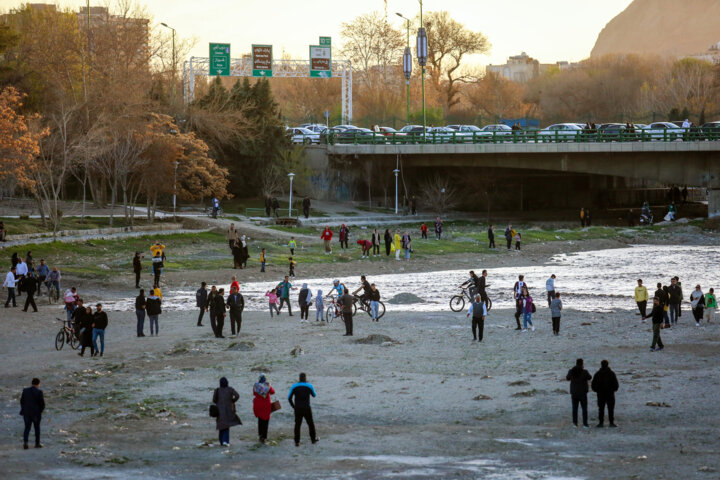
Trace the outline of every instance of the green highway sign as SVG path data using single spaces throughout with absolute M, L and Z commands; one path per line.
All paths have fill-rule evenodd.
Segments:
M 316 46 L 310 46 L 310 77 L 331 78 L 331 46 L 318 45 Z M 327 37 L 329 42 L 329 37 Z
M 272 45 L 258 45 L 252 44 L 252 77 L 272 77 L 272 64 L 273 60 L 272 53 Z
M 230 44 L 220 43 L 209 43 L 210 56 L 209 75 L 212 76 L 230 76 Z
M 331 46 L 331 37 L 319 37 L 319 45 L 324 46 Z

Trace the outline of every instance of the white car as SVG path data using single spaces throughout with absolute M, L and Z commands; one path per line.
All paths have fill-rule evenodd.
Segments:
M 583 129 L 574 123 L 561 123 L 551 125 L 543 129 L 538 131 L 538 136 L 541 140 L 550 141 L 556 137 L 559 141 L 574 141 L 576 136 L 582 133 Z
M 655 122 L 648 125 L 644 130 L 644 134 L 652 139 L 672 141 L 678 139 L 682 139 L 686 129 L 679 127 L 673 123 L 669 122 Z
M 315 133 L 319 134 L 326 130 L 328 128 L 326 125 L 322 124 L 302 124 L 298 126 L 300 127 L 298 128 L 305 128 Z
M 313 143 L 318 144 L 320 143 L 320 134 L 312 131 L 306 128 L 298 127 L 286 128 L 286 132 L 291 138 L 292 143 L 297 144 L 309 144 Z
M 512 128 L 504 124 L 494 124 L 492 125 L 488 125 L 480 129 L 480 134 L 485 135 L 512 135 L 513 131 Z

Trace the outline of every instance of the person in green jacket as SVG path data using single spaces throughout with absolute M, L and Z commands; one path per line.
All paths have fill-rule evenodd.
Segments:
M 714 294 L 714 289 L 710 288 L 708 293 L 705 297 L 705 316 L 707 323 L 711 323 L 713 319 L 715 311 L 717 308 L 717 300 Z

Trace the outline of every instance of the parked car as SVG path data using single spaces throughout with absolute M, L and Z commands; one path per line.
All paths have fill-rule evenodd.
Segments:
M 621 123 L 611 123 L 607 124 L 602 124 L 598 129 L 599 134 L 598 139 L 600 141 L 633 141 L 640 135 L 635 133 L 634 129 L 628 129 L 627 124 Z
M 583 132 L 583 128 L 574 123 L 560 123 L 548 126 L 543 129 L 538 131 L 538 136 L 541 141 L 549 141 L 556 138 L 559 141 L 574 141 L 576 136 Z
M 671 122 L 654 122 L 647 126 L 645 133 L 648 136 L 652 139 L 675 141 L 673 140 L 683 139 L 684 134 L 686 133 L 686 129 L 679 127 Z
M 395 129 L 391 127 L 381 126 L 377 128 L 379 128 L 379 133 L 385 136 L 390 137 L 401 137 L 406 135 L 406 134 Z
M 488 125 L 480 129 L 480 134 L 485 135 L 512 135 L 513 131 L 512 128 L 504 124 L 491 124 L 493 125 Z
M 716 121 L 703 124 L 700 128 L 700 139 L 707 140 L 720 140 L 720 121 Z
M 298 127 L 305 128 L 319 134 L 326 130 L 328 128 L 326 125 L 322 124 L 302 124 Z
M 291 138 L 292 143 L 297 144 L 309 144 L 313 143 L 317 144 L 320 143 L 320 134 L 312 131 L 306 128 L 298 127 L 286 128 L 286 132 Z

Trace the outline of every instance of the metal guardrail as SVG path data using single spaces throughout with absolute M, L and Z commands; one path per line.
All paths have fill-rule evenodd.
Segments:
M 332 133 L 328 135 L 321 134 L 319 143 L 335 144 L 372 145 L 389 144 L 393 145 L 414 144 L 471 144 L 530 143 L 576 143 L 609 142 L 663 142 L 686 141 L 705 141 L 720 140 L 720 129 L 706 130 L 698 128 L 683 129 L 678 128 L 669 130 L 647 129 L 635 129 L 631 131 L 623 131 L 603 132 L 583 130 L 576 133 L 555 131 L 551 132 L 544 132 L 540 130 L 507 132 L 475 133 L 469 134 L 456 132 L 451 134 L 445 133 L 429 132 L 424 135 L 420 132 L 408 134 L 402 133 L 393 133 L 387 134 L 372 132 Z

